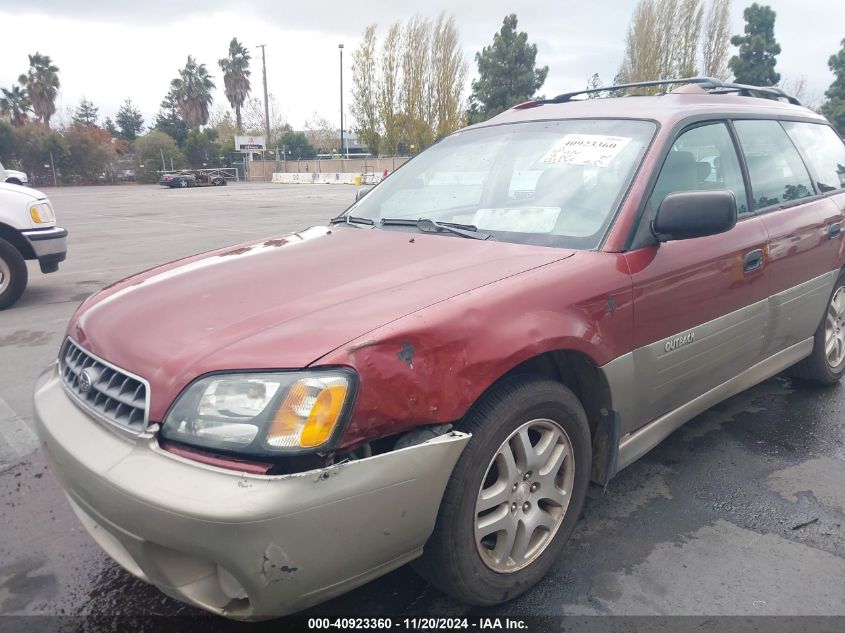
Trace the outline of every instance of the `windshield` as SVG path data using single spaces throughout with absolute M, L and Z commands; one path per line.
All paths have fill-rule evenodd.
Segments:
M 597 247 L 654 133 L 654 123 L 635 120 L 560 120 L 519 123 L 465 130 L 448 137 L 428 149 L 388 178 L 350 208 L 346 213 L 378 223 L 384 219 L 427 219 L 470 226 L 490 234 L 495 240 L 572 248 L 590 249 Z

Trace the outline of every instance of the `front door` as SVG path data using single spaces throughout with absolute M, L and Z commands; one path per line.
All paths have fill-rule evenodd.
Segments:
M 643 222 L 650 222 L 664 197 L 672 192 L 711 189 L 732 191 L 737 201 L 739 219 L 734 229 L 719 235 L 663 243 L 647 242 L 625 254 L 632 277 L 634 297 L 634 326 L 633 359 L 636 402 L 623 424 L 622 433 L 626 434 L 725 382 L 761 360 L 765 345 L 768 299 L 767 233 L 760 219 L 750 215 L 745 186 L 734 143 L 725 122 L 709 122 L 684 130 L 674 142 L 656 183 Z

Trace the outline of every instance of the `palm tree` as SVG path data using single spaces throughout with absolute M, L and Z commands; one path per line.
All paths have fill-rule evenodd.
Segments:
M 207 123 L 209 116 L 209 110 L 212 99 L 211 91 L 216 87 L 207 71 L 205 64 L 198 64 L 194 58 L 189 55 L 185 67 L 179 71 L 179 77 L 171 80 L 171 93 L 174 98 L 181 117 L 190 129 Z
M 30 69 L 26 74 L 20 76 L 18 80 L 27 91 L 35 115 L 49 126 L 49 120 L 56 110 L 55 102 L 60 84 L 58 77 L 59 68 L 52 64 L 50 57 L 37 52 L 33 55 L 29 55 Z
M 218 63 L 224 74 L 224 84 L 226 97 L 235 111 L 237 132 L 241 133 L 242 129 L 241 108 L 251 89 L 249 77 L 251 73 L 249 69 L 250 56 L 248 50 L 234 37 L 230 43 L 228 57 L 220 59 Z
M 5 116 L 9 116 L 12 125 L 18 127 L 23 125 L 26 121 L 31 110 L 31 103 L 25 90 L 19 86 L 13 84 L 11 90 L 1 89 L 3 95 L 0 99 L 0 112 Z

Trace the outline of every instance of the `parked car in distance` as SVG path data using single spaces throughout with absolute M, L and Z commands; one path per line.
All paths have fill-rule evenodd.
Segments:
M 50 200 L 40 191 L 12 184 L 0 183 L 0 310 L 10 307 L 22 296 L 28 281 L 28 272 L 25 260 L 38 260 L 42 273 L 57 272 L 60 262 L 66 258 L 66 245 L 67 231 L 57 226 L 54 211 Z
M 227 183 L 225 176 L 219 172 L 196 171 L 188 170 L 184 170 L 174 173 L 167 173 L 163 174 L 159 182 L 160 185 L 175 188 L 184 188 L 198 186 L 225 186 Z
M 458 600 L 485 606 L 512 599 L 537 583 L 560 556 L 577 523 L 590 481 L 602 486 L 691 418 L 734 394 L 787 369 L 803 381 L 835 385 L 845 373 L 845 146 L 825 119 L 779 91 L 694 78 L 664 95 L 579 100 L 584 91 L 518 105 L 488 121 L 460 131 L 428 148 L 326 225 L 198 255 L 135 275 L 87 299 L 71 318 L 57 361 L 38 379 L 35 392 L 36 428 L 47 457 L 81 522 L 100 546 L 129 572 L 187 603 L 230 618 L 253 619 L 288 614 L 328 599 L 411 561 L 427 580 Z
M 173 188 L 186 188 L 196 186 L 197 183 L 195 175 L 191 172 L 185 171 L 180 172 L 162 174 L 159 183 L 162 186 Z
M 0 182 L 17 185 L 28 185 L 28 178 L 26 173 L 21 171 L 10 169 L 6 169 L 1 162 L 0 165 Z

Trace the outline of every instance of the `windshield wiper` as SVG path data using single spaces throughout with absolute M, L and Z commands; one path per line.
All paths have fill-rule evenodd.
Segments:
M 363 224 L 372 226 L 376 223 L 371 219 L 347 214 L 330 219 L 329 224 L 337 224 L 341 223 L 350 224 Z
M 492 234 L 478 232 L 477 226 L 447 222 L 439 222 L 426 218 L 421 218 L 416 220 L 400 218 L 381 218 L 380 225 L 416 226 L 421 232 L 434 233 L 447 232 L 474 239 L 485 240 L 492 238 Z

